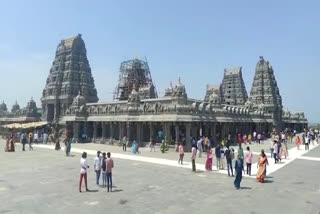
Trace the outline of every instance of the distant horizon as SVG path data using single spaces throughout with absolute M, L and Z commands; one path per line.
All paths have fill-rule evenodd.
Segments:
M 261 56 L 271 64 L 279 87 L 284 109 L 288 109 L 293 112 L 303 112 L 310 123 L 320 123 L 320 111 L 318 107 L 320 103 L 317 97 L 320 61 L 319 44 L 320 31 L 312 24 L 314 20 L 320 20 L 318 10 L 320 3 L 312 0 L 307 3 L 269 1 L 265 2 L 216 2 L 203 0 L 196 3 L 186 0 L 183 4 L 166 0 L 159 2 L 138 0 L 134 1 L 114 2 L 97 1 L 93 4 L 73 0 L 63 3 L 63 8 L 60 1 L 46 2 L 35 0 L 32 5 L 20 0 L 16 2 L 5 1 L 0 9 L 0 19 L 4 30 L 0 36 L 0 70 L 1 74 L 0 101 L 4 100 L 9 111 L 17 99 L 19 106 L 24 108 L 32 96 L 40 108 L 40 99 L 54 58 L 57 45 L 63 39 L 81 34 L 86 46 L 88 58 L 100 102 L 112 101 L 113 91 L 117 84 L 120 64 L 122 61 L 135 58 L 137 52 L 141 58 L 147 57 L 153 81 L 160 98 L 171 81 L 176 85 L 179 75 L 190 99 L 204 100 L 207 84 L 221 84 L 225 68 L 234 67 L 242 67 L 242 73 L 248 95 L 250 95 L 256 64 Z

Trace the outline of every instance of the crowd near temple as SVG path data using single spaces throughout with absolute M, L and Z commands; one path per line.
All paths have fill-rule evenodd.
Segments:
M 80 34 L 74 37 L 63 40 L 58 44 L 53 62 L 46 80 L 41 99 L 41 104 L 39 108 L 32 98 L 25 108 L 20 108 L 17 102 L 9 111 L 4 101 L 0 106 L 0 125 L 41 121 L 45 121 L 49 124 L 54 124 L 64 130 L 72 130 L 74 141 L 79 142 L 112 143 L 125 138 L 129 141 L 135 140 L 142 145 L 154 138 L 158 143 L 163 140 L 173 145 L 181 141 L 187 150 L 191 150 L 191 139 L 204 136 L 212 139 L 212 143 L 229 135 L 236 138 L 238 134 L 246 134 L 256 132 L 267 135 L 273 130 L 282 130 L 286 129 L 300 131 L 307 127 L 308 122 L 303 112 L 292 112 L 283 108 L 282 99 L 273 68 L 270 63 L 261 56 L 256 64 L 256 68 L 253 72 L 253 81 L 250 93 L 248 94 L 242 76 L 242 67 L 225 68 L 222 82 L 218 84 L 208 83 L 207 88 L 203 93 L 203 99 L 193 99 L 188 96 L 187 89 L 183 83 L 183 74 L 174 82 L 168 82 L 168 87 L 165 91 L 164 96 L 160 97 L 154 84 L 148 62 L 137 58 L 120 63 L 119 79 L 114 91 L 113 101 L 107 102 L 99 102 L 98 96 L 90 66 L 84 41 Z

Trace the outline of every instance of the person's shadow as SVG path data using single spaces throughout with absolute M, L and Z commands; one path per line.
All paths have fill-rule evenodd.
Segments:
M 99 192 L 99 190 L 90 190 L 86 192 L 94 193 Z
M 240 187 L 241 190 L 251 190 L 253 188 L 249 187 Z

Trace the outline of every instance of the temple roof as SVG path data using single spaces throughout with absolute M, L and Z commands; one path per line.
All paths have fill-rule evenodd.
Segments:
M 226 68 L 224 69 L 225 73 L 225 75 L 232 75 L 239 74 L 241 72 L 242 68 L 243 67 L 233 67 L 229 68 Z

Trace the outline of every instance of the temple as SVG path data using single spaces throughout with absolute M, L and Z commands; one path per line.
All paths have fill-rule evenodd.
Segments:
M 120 63 L 119 80 L 114 92 L 113 102 L 98 102 L 97 92 L 95 88 L 94 81 L 86 54 L 85 44 L 80 35 L 63 40 L 58 44 L 55 57 L 41 98 L 42 106 L 42 120 L 59 124 L 61 128 L 67 127 L 73 129 L 74 138 L 76 142 L 92 141 L 96 143 L 113 143 L 125 137 L 131 141 L 136 139 L 142 146 L 153 138 L 158 142 L 164 139 L 171 145 L 182 141 L 187 151 L 191 149 L 191 139 L 201 136 L 209 136 L 215 143 L 230 134 L 236 138 L 237 133 L 251 133 L 255 131 L 268 133 L 273 129 L 279 129 L 289 128 L 300 131 L 307 126 L 308 122 L 302 111 L 294 113 L 287 110 L 283 110 L 282 101 L 272 66 L 262 57 L 258 60 L 249 99 L 242 76 L 242 67 L 225 68 L 223 80 L 220 84 L 208 84 L 204 99 L 193 99 L 188 96 L 187 89 L 180 78 L 174 83 L 168 81 L 168 87 L 162 97 L 158 97 L 147 60 L 133 59 Z M 17 103 L 11 108 L 13 112 L 9 113 L 4 102 L 0 105 L 0 119 L 13 118 L 21 115 L 40 117 L 32 99 L 25 109 L 21 109 Z
M 80 91 L 88 103 L 98 101 L 97 92 L 95 88 L 94 80 L 91 73 L 91 69 L 87 58 L 85 44 L 79 33 L 77 36 L 63 40 L 58 44 L 55 57 L 47 79 L 45 88 L 44 88 L 41 100 L 42 104 L 42 118 L 50 122 L 58 119 L 63 116 L 63 112 L 71 106 L 73 99 L 77 96 Z

